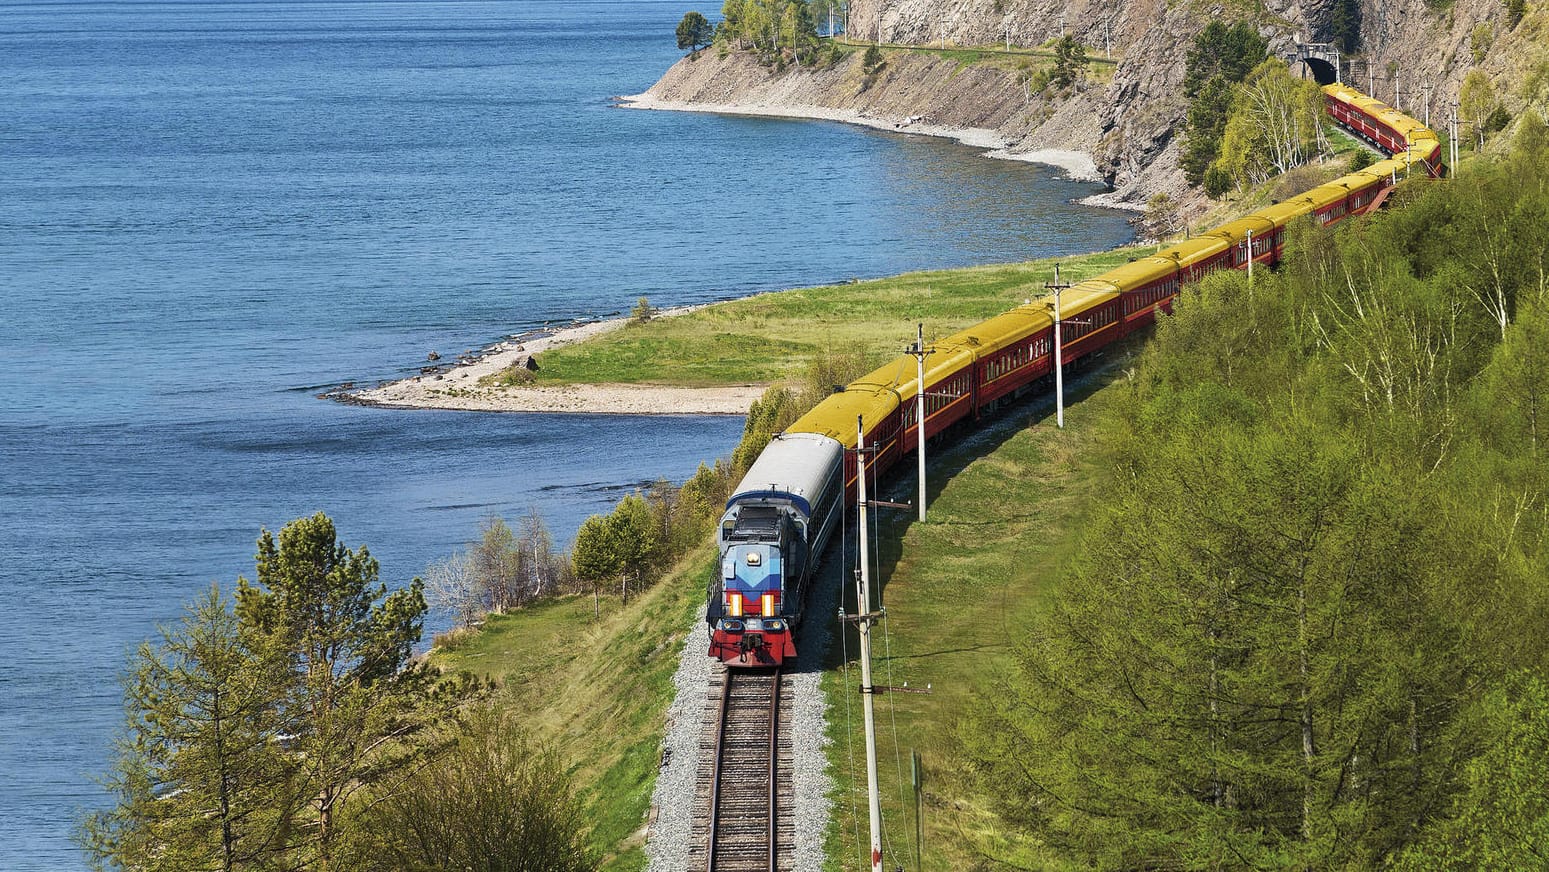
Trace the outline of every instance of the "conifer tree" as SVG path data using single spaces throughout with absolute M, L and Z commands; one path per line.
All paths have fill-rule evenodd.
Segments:
M 266 529 L 259 540 L 256 584 L 239 578 L 237 616 L 267 657 L 280 658 L 286 670 L 282 711 L 286 743 L 298 762 L 298 778 L 310 806 L 304 825 L 309 836 L 301 860 L 326 870 L 341 841 L 340 812 L 358 791 L 402 770 L 425 750 L 409 740 L 430 718 L 431 676 L 423 667 L 410 666 L 411 647 L 420 639 L 425 606 L 420 580 L 390 594 L 378 578 L 378 565 L 364 546 L 354 551 L 338 541 L 332 520 L 322 513 L 288 523 L 277 538 Z
M 95 868 L 180 871 L 185 870 L 240 870 L 282 868 L 298 834 L 292 824 L 308 798 L 295 788 L 297 761 L 278 744 L 280 703 L 285 686 L 279 662 L 251 646 L 227 601 L 214 586 L 175 627 L 162 628 L 160 642 L 143 644 L 132 657 L 124 679 L 126 731 L 118 743 L 119 759 L 107 782 L 116 797 L 116 807 L 87 817 L 78 836 Z

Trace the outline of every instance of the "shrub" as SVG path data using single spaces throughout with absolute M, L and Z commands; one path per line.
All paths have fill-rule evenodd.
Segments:
M 873 44 L 867 48 L 862 60 L 862 67 L 864 72 L 868 75 L 872 75 L 879 71 L 885 63 L 884 55 L 877 45 Z
M 630 319 L 633 323 L 640 324 L 648 322 L 657 314 L 658 310 L 651 305 L 647 297 L 641 295 L 631 310 L 630 315 Z
M 1470 46 L 1473 62 L 1477 65 L 1483 62 L 1493 44 L 1493 32 L 1488 24 L 1482 23 L 1471 32 Z
M 1356 172 L 1372 165 L 1376 160 L 1376 156 L 1369 150 L 1362 148 L 1354 152 L 1349 162 L 1348 169 L 1351 172 Z
M 1511 120 L 1511 115 L 1503 106 L 1497 105 L 1486 118 L 1485 125 L 1486 132 L 1495 132 L 1503 130 L 1508 126 Z
M 1233 188 L 1233 181 L 1230 173 L 1218 166 L 1211 166 L 1204 173 L 1202 182 L 1205 191 L 1211 198 L 1218 198 L 1225 194 Z

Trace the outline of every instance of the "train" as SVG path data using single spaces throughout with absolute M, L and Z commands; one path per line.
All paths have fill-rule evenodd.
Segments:
M 706 618 L 710 639 L 709 655 L 732 668 L 777 667 L 797 655 L 795 636 L 821 556 L 843 516 L 856 501 L 857 446 L 863 432 L 868 480 L 954 425 L 983 417 L 1001 404 L 1049 385 L 1054 371 L 1054 306 L 1047 297 L 1026 303 L 938 341 L 925 351 L 923 387 L 914 355 L 904 355 L 873 370 L 828 397 L 771 440 L 729 497 L 718 528 L 719 570 L 709 584 Z M 1388 156 L 1370 166 L 1069 287 L 1060 295 L 1060 358 L 1064 367 L 1079 364 L 1113 343 L 1152 324 L 1158 312 L 1169 312 L 1182 287 L 1216 270 L 1279 262 L 1287 224 L 1306 215 L 1323 226 L 1378 208 L 1396 183 L 1413 175 L 1444 176 L 1439 136 L 1420 122 L 1342 83 L 1323 86 L 1326 113 L 1337 125 Z M 924 422 L 916 420 L 916 397 L 925 390 Z

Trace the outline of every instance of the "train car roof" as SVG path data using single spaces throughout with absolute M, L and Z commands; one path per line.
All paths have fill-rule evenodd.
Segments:
M 787 428 L 786 433 L 809 433 L 832 438 L 846 448 L 854 448 L 857 440 L 856 423 L 858 415 L 868 432 L 898 408 L 900 401 L 896 390 L 856 383 L 825 399 Z M 913 358 L 903 357 L 909 363 L 912 371 Z
M 972 350 L 977 356 L 993 353 L 1023 338 L 1052 326 L 1052 318 L 1047 312 L 1033 308 L 1028 304 L 1002 313 L 949 336 L 936 345 Z
M 788 432 L 773 438 L 751 466 L 726 504 L 727 509 L 739 501 L 752 498 L 779 499 L 788 500 L 806 515 L 811 515 L 813 504 L 821 501 L 834 480 L 834 471 L 842 458 L 842 450 L 834 439 L 813 434 Z
M 1218 236 L 1206 235 L 1182 241 L 1169 246 L 1159 251 L 1156 257 L 1172 259 L 1175 255 L 1180 266 L 1187 267 L 1220 254 L 1230 247 L 1230 242 Z
M 1273 229 L 1275 225 L 1268 219 L 1256 212 L 1216 227 L 1206 235 L 1211 235 L 1237 242 L 1245 239 L 1247 231 L 1251 230 L 1255 235 L 1260 235 Z
M 1097 280 L 1111 284 L 1116 290 L 1132 290 L 1175 276 L 1179 268 L 1179 264 L 1171 258 L 1152 255 L 1121 265 L 1102 274 Z
M 1309 214 L 1318 207 L 1312 199 L 1306 195 L 1302 195 L 1264 208 L 1255 213 L 1270 221 L 1277 227 L 1283 227 L 1289 222 L 1300 216 Z

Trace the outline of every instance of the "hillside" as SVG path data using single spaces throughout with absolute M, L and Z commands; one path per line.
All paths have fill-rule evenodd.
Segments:
M 1528 104 L 1544 106 L 1549 89 L 1549 12 L 1532 5 L 1514 26 L 1501 0 L 1407 0 L 1387 5 L 1366 0 L 1340 10 L 1341 0 L 1247 4 L 1160 3 L 1155 0 L 1122 0 L 1115 4 L 1081 0 L 1069 5 L 1032 0 L 855 0 L 850 9 L 851 37 L 897 46 L 938 46 L 936 51 L 887 50 L 884 67 L 868 76 L 859 50 L 832 64 L 773 70 L 746 53 L 709 50 L 675 64 L 643 97 L 664 108 L 731 108 L 804 117 L 837 117 L 887 128 L 943 135 L 966 131 L 965 142 L 1003 149 L 1009 157 L 1072 149 L 1091 156 L 1096 173 L 1116 189 L 1107 202 L 1138 208 L 1153 194 L 1165 192 L 1195 215 L 1207 208 L 1203 195 L 1188 188 L 1179 169 L 1186 100 L 1182 92 L 1186 54 L 1195 35 L 1211 20 L 1249 19 L 1269 41 L 1271 53 L 1284 57 L 1300 41 L 1331 41 L 1337 21 L 1358 8 L 1359 50 L 1347 57 L 1347 78 L 1373 85 L 1377 95 L 1392 102 L 1396 77 L 1401 107 L 1423 117 L 1419 96 L 1429 84 L 1433 124 L 1438 127 L 1471 68 L 1485 71 L 1513 116 Z M 1094 65 L 1086 80 L 1069 89 L 1027 89 L 1034 68 L 1048 60 L 1033 54 L 952 51 L 957 47 L 1006 45 L 1037 47 L 1067 31 L 1087 46 Z M 1106 48 L 1116 63 L 1103 64 Z

